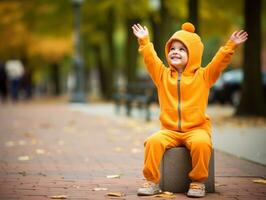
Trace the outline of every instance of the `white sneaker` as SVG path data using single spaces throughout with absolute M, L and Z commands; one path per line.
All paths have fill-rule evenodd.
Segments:
M 188 191 L 187 194 L 188 197 L 204 197 L 206 194 L 205 185 L 203 183 L 197 182 L 193 182 L 189 184 L 191 185 L 190 186 Z
M 159 189 L 159 184 L 158 184 L 151 182 L 147 182 L 145 183 L 144 183 L 143 187 L 139 188 L 137 192 L 138 195 L 141 196 L 149 196 L 158 194 L 162 192 L 160 188 Z

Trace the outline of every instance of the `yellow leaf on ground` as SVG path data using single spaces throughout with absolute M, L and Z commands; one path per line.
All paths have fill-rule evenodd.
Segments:
M 19 140 L 18 144 L 21 146 L 22 146 L 26 145 L 26 141 L 22 140 Z
M 38 142 L 38 140 L 36 139 L 32 139 L 31 141 L 32 145 L 36 145 Z
M 30 157 L 28 156 L 22 156 L 18 157 L 18 160 L 21 161 L 26 161 L 30 160 Z
M 109 190 L 107 188 L 95 187 L 97 188 L 93 188 L 92 191 L 104 191 Z
M 255 182 L 254 183 L 266 184 L 266 179 L 256 179 L 251 181 Z
M 136 154 L 141 152 L 141 149 L 136 148 L 132 148 L 131 151 L 131 153 Z
M 226 184 L 223 184 L 215 183 L 216 188 L 217 187 L 222 186 L 226 186 Z
M 125 194 L 121 192 L 109 192 L 111 193 L 107 193 L 107 196 L 117 197 L 121 197 L 125 196 Z
M 123 148 L 121 147 L 116 147 L 115 150 L 117 152 L 122 152 L 123 150 Z
M 11 147 L 15 146 L 15 143 L 12 141 L 7 141 L 5 144 L 6 147 Z
M 165 191 L 160 194 L 154 195 L 151 197 L 155 197 L 168 198 L 175 198 L 175 197 L 174 193 Z
M 45 152 L 45 150 L 41 149 L 36 149 L 36 153 L 39 154 L 44 154 Z
M 29 132 L 25 132 L 24 135 L 26 137 L 33 138 L 34 136 L 35 135 Z
M 67 199 L 67 196 L 65 195 L 53 195 L 55 196 L 51 196 L 48 198 L 55 199 Z
M 120 178 L 120 175 L 107 175 L 106 177 L 111 179 L 112 178 Z

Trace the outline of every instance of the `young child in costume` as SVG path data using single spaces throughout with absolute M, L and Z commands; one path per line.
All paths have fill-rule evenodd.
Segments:
M 228 41 L 225 46 L 221 47 L 212 60 L 205 68 L 201 67 L 201 60 L 204 47 L 199 36 L 195 32 L 193 24 L 187 22 L 182 25 L 182 29 L 173 34 L 166 44 L 165 49 L 165 54 L 167 59 L 168 67 L 166 67 L 158 57 L 150 40 L 148 30 L 145 26 L 143 28 L 139 23 L 132 26 L 133 32 L 137 38 L 139 43 L 139 51 L 143 56 L 148 72 L 157 88 L 160 107 L 160 113 L 161 129 L 146 139 L 144 143 L 145 149 L 143 174 L 147 181 L 146 185 L 138 189 L 138 195 L 153 195 L 161 192 L 159 187 L 160 175 L 159 167 L 163 155 L 166 149 L 182 145 L 186 146 L 190 151 L 192 162 L 192 169 L 188 175 L 192 181 L 186 196 L 195 197 L 201 197 L 205 196 L 205 187 L 204 182 L 208 176 L 208 166 L 212 150 L 210 118 L 205 114 L 208 101 L 209 90 L 229 63 L 236 47 L 247 40 L 247 34 L 244 30 L 234 32 Z

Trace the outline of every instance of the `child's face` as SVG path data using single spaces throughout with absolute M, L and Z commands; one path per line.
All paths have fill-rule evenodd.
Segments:
M 169 61 L 171 66 L 178 70 L 182 70 L 186 67 L 188 60 L 188 51 L 187 49 L 182 42 L 178 41 L 173 41 L 170 47 L 170 49 L 168 55 L 168 59 Z

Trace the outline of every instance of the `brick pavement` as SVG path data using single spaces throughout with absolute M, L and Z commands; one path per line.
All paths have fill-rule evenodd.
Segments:
M 124 192 L 126 196 L 118 199 L 165 199 L 152 197 L 136 197 L 136 188 L 142 184 L 143 180 L 141 172 L 143 160 L 143 140 L 156 130 L 154 122 L 146 123 L 140 120 L 118 117 L 110 117 L 90 115 L 69 109 L 69 105 L 65 104 L 39 103 L 20 103 L 15 105 L 9 104 L 5 106 L 0 105 L 0 189 L 0 200 L 11 199 L 49 199 L 54 195 L 66 195 L 68 199 L 89 199 L 94 200 L 113 199 L 105 194 L 109 192 Z M 266 185 L 255 183 L 251 180 L 266 177 L 266 167 L 252 163 L 216 150 L 215 159 L 216 193 L 207 195 L 205 199 L 266 199 Z M 175 199 L 189 199 L 183 194 L 175 194 Z M 109 179 L 105 176 L 120 174 L 120 178 Z M 107 188 L 107 191 L 93 191 L 93 188 Z

